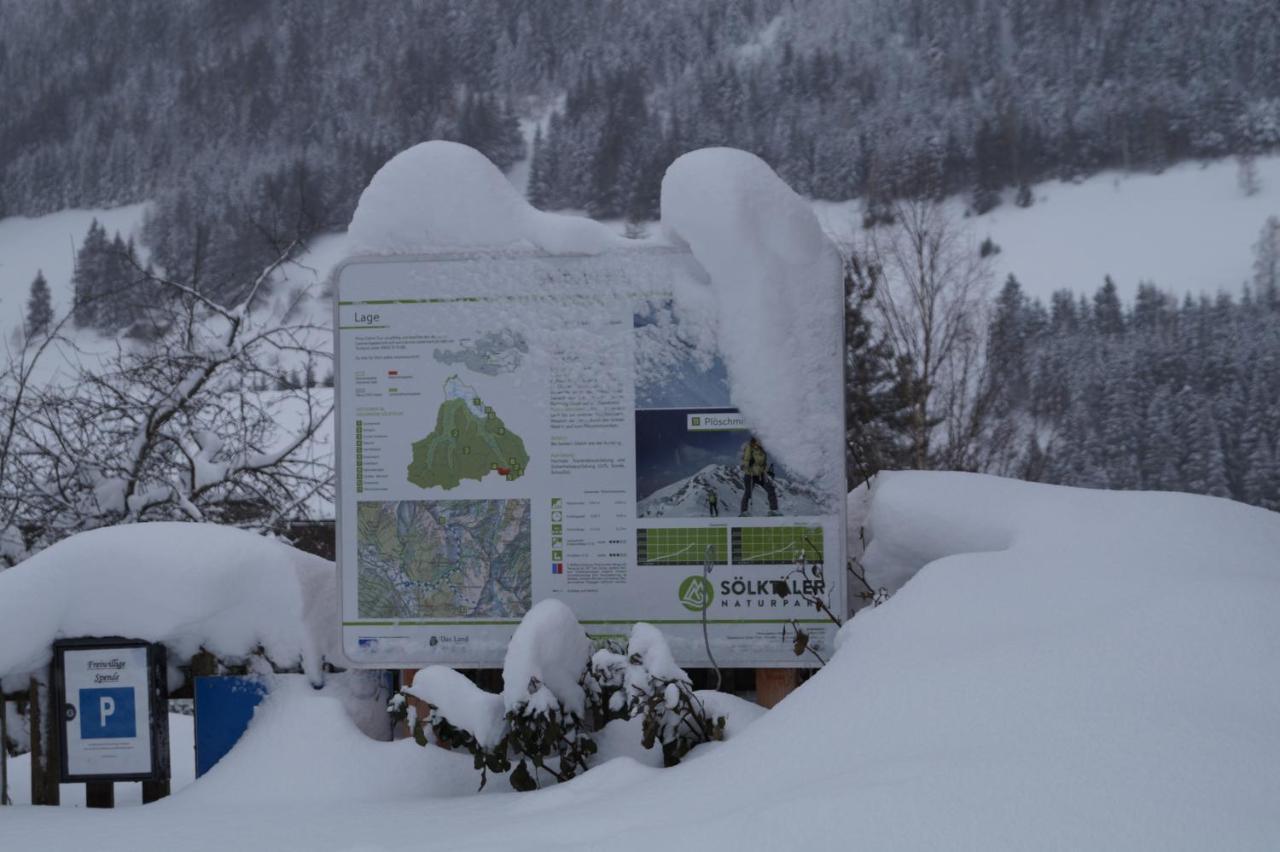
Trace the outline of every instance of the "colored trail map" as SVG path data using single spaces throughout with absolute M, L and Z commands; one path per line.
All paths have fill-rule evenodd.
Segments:
M 530 503 L 526 500 L 458 500 L 424 501 L 360 502 L 357 513 L 358 612 L 364 618 L 520 618 L 532 604 Z
M 438 408 L 434 430 L 424 438 L 412 444 L 412 459 L 407 472 L 408 482 L 423 488 L 439 487 L 445 489 L 456 488 L 463 479 L 481 480 L 492 472 L 513 482 L 525 473 L 529 460 L 523 440 L 508 430 L 491 406 L 486 405 L 476 391 L 455 375 L 449 377 L 444 384 L 445 400 Z

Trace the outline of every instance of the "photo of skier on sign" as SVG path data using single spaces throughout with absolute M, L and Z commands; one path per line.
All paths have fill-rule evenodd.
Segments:
M 760 485 L 767 494 L 770 515 L 779 515 L 777 493 L 773 483 L 772 466 L 769 462 L 767 453 L 756 436 L 752 435 L 742 448 L 741 462 L 744 484 L 743 495 L 740 508 L 740 517 L 748 514 L 752 495 L 756 485 Z
M 718 496 L 714 490 L 707 489 L 707 497 L 709 516 L 718 517 L 719 513 L 718 505 L 719 503 Z

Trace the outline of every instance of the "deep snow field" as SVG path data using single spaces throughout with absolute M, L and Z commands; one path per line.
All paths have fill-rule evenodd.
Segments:
M 335 699 L 294 677 L 271 696 L 236 749 L 205 777 L 158 804 L 109 812 L 21 807 L 0 810 L 0 847 L 7 849 L 374 850 L 753 849 L 1275 849 L 1280 842 L 1280 680 L 1273 676 L 1280 649 L 1280 515 L 1214 498 L 1174 494 L 1087 491 L 956 473 L 881 474 L 869 495 L 867 568 L 876 583 L 909 579 L 886 605 L 854 617 L 829 665 L 779 705 L 720 744 L 699 747 L 680 767 L 662 771 L 621 756 L 564 785 L 532 793 L 509 793 L 499 777 L 478 797 L 469 757 L 401 742 L 376 743 L 359 732 Z M 0 575 L 0 614 L 11 615 L 17 603 L 4 592 L 21 567 Z

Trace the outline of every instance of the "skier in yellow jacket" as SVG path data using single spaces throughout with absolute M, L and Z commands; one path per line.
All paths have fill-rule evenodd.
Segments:
M 744 480 L 744 491 L 740 508 L 740 516 L 746 516 L 749 510 L 750 502 L 755 486 L 760 485 L 767 494 L 770 515 L 778 515 L 778 502 L 776 490 L 772 480 L 772 470 L 765 450 L 754 434 L 743 447 L 741 464 Z

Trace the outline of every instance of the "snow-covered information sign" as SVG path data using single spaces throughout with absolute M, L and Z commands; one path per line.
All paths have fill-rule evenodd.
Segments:
M 830 646 L 835 627 L 822 608 L 844 615 L 844 493 L 840 487 L 822 487 L 789 471 L 751 431 L 747 417 L 733 406 L 725 362 L 703 344 L 705 330 L 683 326 L 674 299 L 674 281 L 695 263 L 687 251 L 647 248 L 589 256 L 550 256 L 533 252 L 354 259 L 339 267 L 335 306 L 339 489 L 338 536 L 344 652 L 354 665 L 499 666 L 515 626 L 535 602 L 551 596 L 564 601 L 596 640 L 624 639 L 636 620 L 660 625 L 682 665 L 708 665 L 704 628 L 720 665 L 804 665 L 792 650 L 798 625 L 818 650 Z M 830 447 L 842 470 L 843 434 L 832 434 Z
M 110 780 L 157 780 L 168 776 L 167 736 L 159 731 L 160 724 L 167 728 L 167 707 L 153 707 L 156 676 L 164 677 L 163 668 L 156 665 L 152 646 L 140 641 L 98 642 L 72 641 L 56 645 L 58 681 L 57 686 L 63 709 L 61 745 L 63 782 Z

